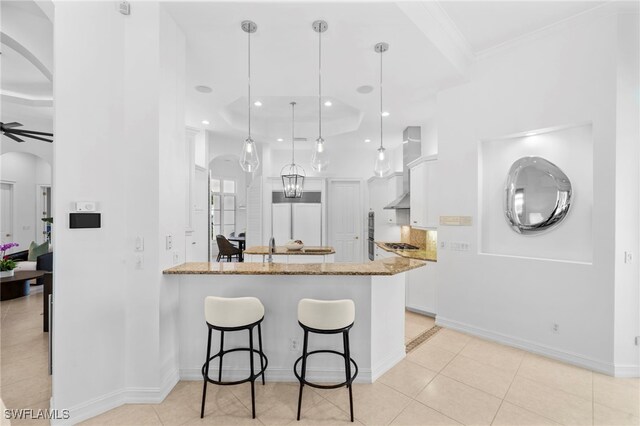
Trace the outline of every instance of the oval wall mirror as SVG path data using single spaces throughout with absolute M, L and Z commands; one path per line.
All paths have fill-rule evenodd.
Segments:
M 559 167 L 543 158 L 534 156 L 530 157 L 524 157 L 514 162 L 509 171 L 506 182 L 504 203 L 506 219 L 514 231 L 523 234 L 534 234 L 548 230 L 558 225 L 568 214 L 572 199 L 572 188 L 570 180 Z

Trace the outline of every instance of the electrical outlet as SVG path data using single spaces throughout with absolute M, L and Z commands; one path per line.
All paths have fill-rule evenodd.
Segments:
M 627 264 L 631 264 L 633 261 L 633 254 L 630 252 L 625 251 L 625 253 L 624 262 Z
M 290 338 L 290 343 L 289 345 L 290 351 L 296 352 L 300 351 L 300 344 L 298 339 L 296 338 Z
M 439 244 L 439 248 L 443 250 L 445 250 L 447 247 L 447 243 L 444 241 L 440 241 Z
M 559 334 L 560 332 L 560 325 L 556 323 L 553 323 L 552 326 L 552 332 L 556 334 Z
M 180 254 L 177 252 L 173 252 L 173 262 L 174 264 L 178 264 L 180 261 Z

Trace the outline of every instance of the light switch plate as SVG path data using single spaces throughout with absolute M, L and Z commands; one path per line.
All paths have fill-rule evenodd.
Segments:
M 135 251 L 138 252 L 143 252 L 144 250 L 144 238 L 141 236 L 137 236 L 135 240 Z
M 633 255 L 631 252 L 625 251 L 625 256 L 624 260 L 626 264 L 630 264 L 633 263 Z
M 171 250 L 173 246 L 172 241 L 172 235 L 167 235 L 166 238 L 166 250 Z

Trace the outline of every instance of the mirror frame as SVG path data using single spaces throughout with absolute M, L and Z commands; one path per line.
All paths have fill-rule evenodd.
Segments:
M 533 156 L 520 158 L 512 164 L 508 174 L 505 186 L 504 207 L 505 218 L 512 229 L 519 234 L 534 235 L 547 231 L 557 226 L 567 215 L 573 200 L 573 189 L 570 180 L 562 170 L 554 164 L 541 157 Z M 536 224 L 522 224 L 516 210 L 515 199 L 518 192 L 523 190 L 517 187 L 518 177 L 522 171 L 530 168 L 533 168 L 539 172 L 546 174 L 552 178 L 556 185 L 556 195 L 555 206 L 551 214 L 542 221 Z

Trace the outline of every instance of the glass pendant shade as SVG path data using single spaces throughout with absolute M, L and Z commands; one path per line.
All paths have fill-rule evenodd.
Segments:
M 301 198 L 304 190 L 304 182 L 306 175 L 304 170 L 302 167 L 292 163 L 283 167 L 280 174 L 283 182 L 283 190 L 285 198 Z
M 258 169 L 260 162 L 255 143 L 251 136 L 251 34 L 257 32 L 257 25 L 251 21 L 242 21 L 241 26 L 242 30 L 247 34 L 248 40 L 247 75 L 248 79 L 247 114 L 248 137 L 245 139 L 240 157 L 239 163 L 244 172 L 253 173 Z
M 377 151 L 376 157 L 374 165 L 374 174 L 380 177 L 384 176 L 390 169 L 390 162 L 388 154 L 386 152 L 385 148 L 381 147 Z
M 312 157 L 311 163 L 314 170 L 319 172 L 324 171 L 327 169 L 329 162 L 329 158 L 328 154 L 325 150 L 324 141 L 322 138 L 317 138 L 315 148 Z
M 241 155 L 240 161 L 240 165 L 243 170 L 250 173 L 255 172 L 258 168 L 260 163 L 257 151 L 255 142 L 251 138 L 247 138 L 244 142 Z

